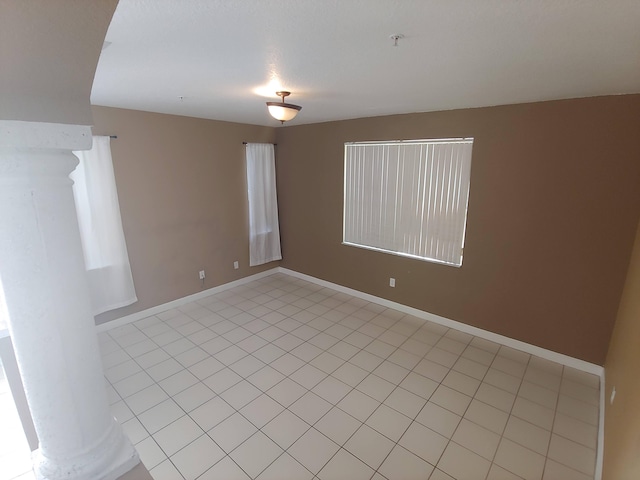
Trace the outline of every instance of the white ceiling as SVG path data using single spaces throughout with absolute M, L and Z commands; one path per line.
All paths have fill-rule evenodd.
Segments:
M 108 44 L 100 58 L 92 90 L 92 104 L 278 127 L 279 123 L 268 115 L 264 101 L 276 100 L 275 91 L 282 88 L 293 92 L 287 101 L 304 107 L 290 125 L 400 113 L 419 112 L 579 97 L 640 92 L 640 0 L 120 0 L 106 37 Z M 404 34 L 397 48 L 389 37 L 393 34 Z

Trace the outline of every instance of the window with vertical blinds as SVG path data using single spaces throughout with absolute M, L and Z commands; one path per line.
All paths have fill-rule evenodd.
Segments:
M 462 266 L 473 138 L 410 141 L 345 143 L 343 240 L 344 244 L 377 250 L 404 256 L 456 266 Z

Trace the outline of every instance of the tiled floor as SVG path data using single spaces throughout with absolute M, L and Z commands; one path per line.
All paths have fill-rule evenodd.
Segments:
M 292 277 L 275 275 L 100 335 L 112 407 L 156 480 L 170 479 L 257 478 L 264 479 L 470 479 L 593 479 L 598 415 L 598 381 L 596 377 L 393 311 Z M 32 479 L 27 445 L 5 382 L 0 378 L 1 421 L 0 478 Z
M 599 378 L 538 358 L 286 275 L 276 274 L 99 335 L 112 408 L 155 480 L 194 479 L 390 479 L 459 480 L 504 479 L 585 480 L 594 478 L 598 421 Z

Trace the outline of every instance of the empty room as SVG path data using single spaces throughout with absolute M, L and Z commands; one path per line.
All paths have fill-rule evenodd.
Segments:
M 640 141 L 640 5 L 637 1 L 411 0 L 97 0 L 8 0 L 0 3 L 0 477 L 9 480 L 209 480 L 213 479 L 524 480 L 630 480 L 640 477 L 640 397 Z

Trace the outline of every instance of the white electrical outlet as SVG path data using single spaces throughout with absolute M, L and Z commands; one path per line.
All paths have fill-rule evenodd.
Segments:
M 610 404 L 613 404 L 615 399 L 616 394 L 616 390 L 615 385 L 612 390 L 612 392 L 610 398 Z
M 239 263 L 238 261 L 234 261 L 233 263 L 234 269 L 238 269 L 239 267 Z
M 203 270 L 199 271 L 199 278 L 200 280 L 204 280 L 205 278 L 205 272 L 206 271 Z
M 395 278 L 390 278 L 389 281 L 389 286 L 391 287 L 395 287 L 395 282 L 396 284 Z

